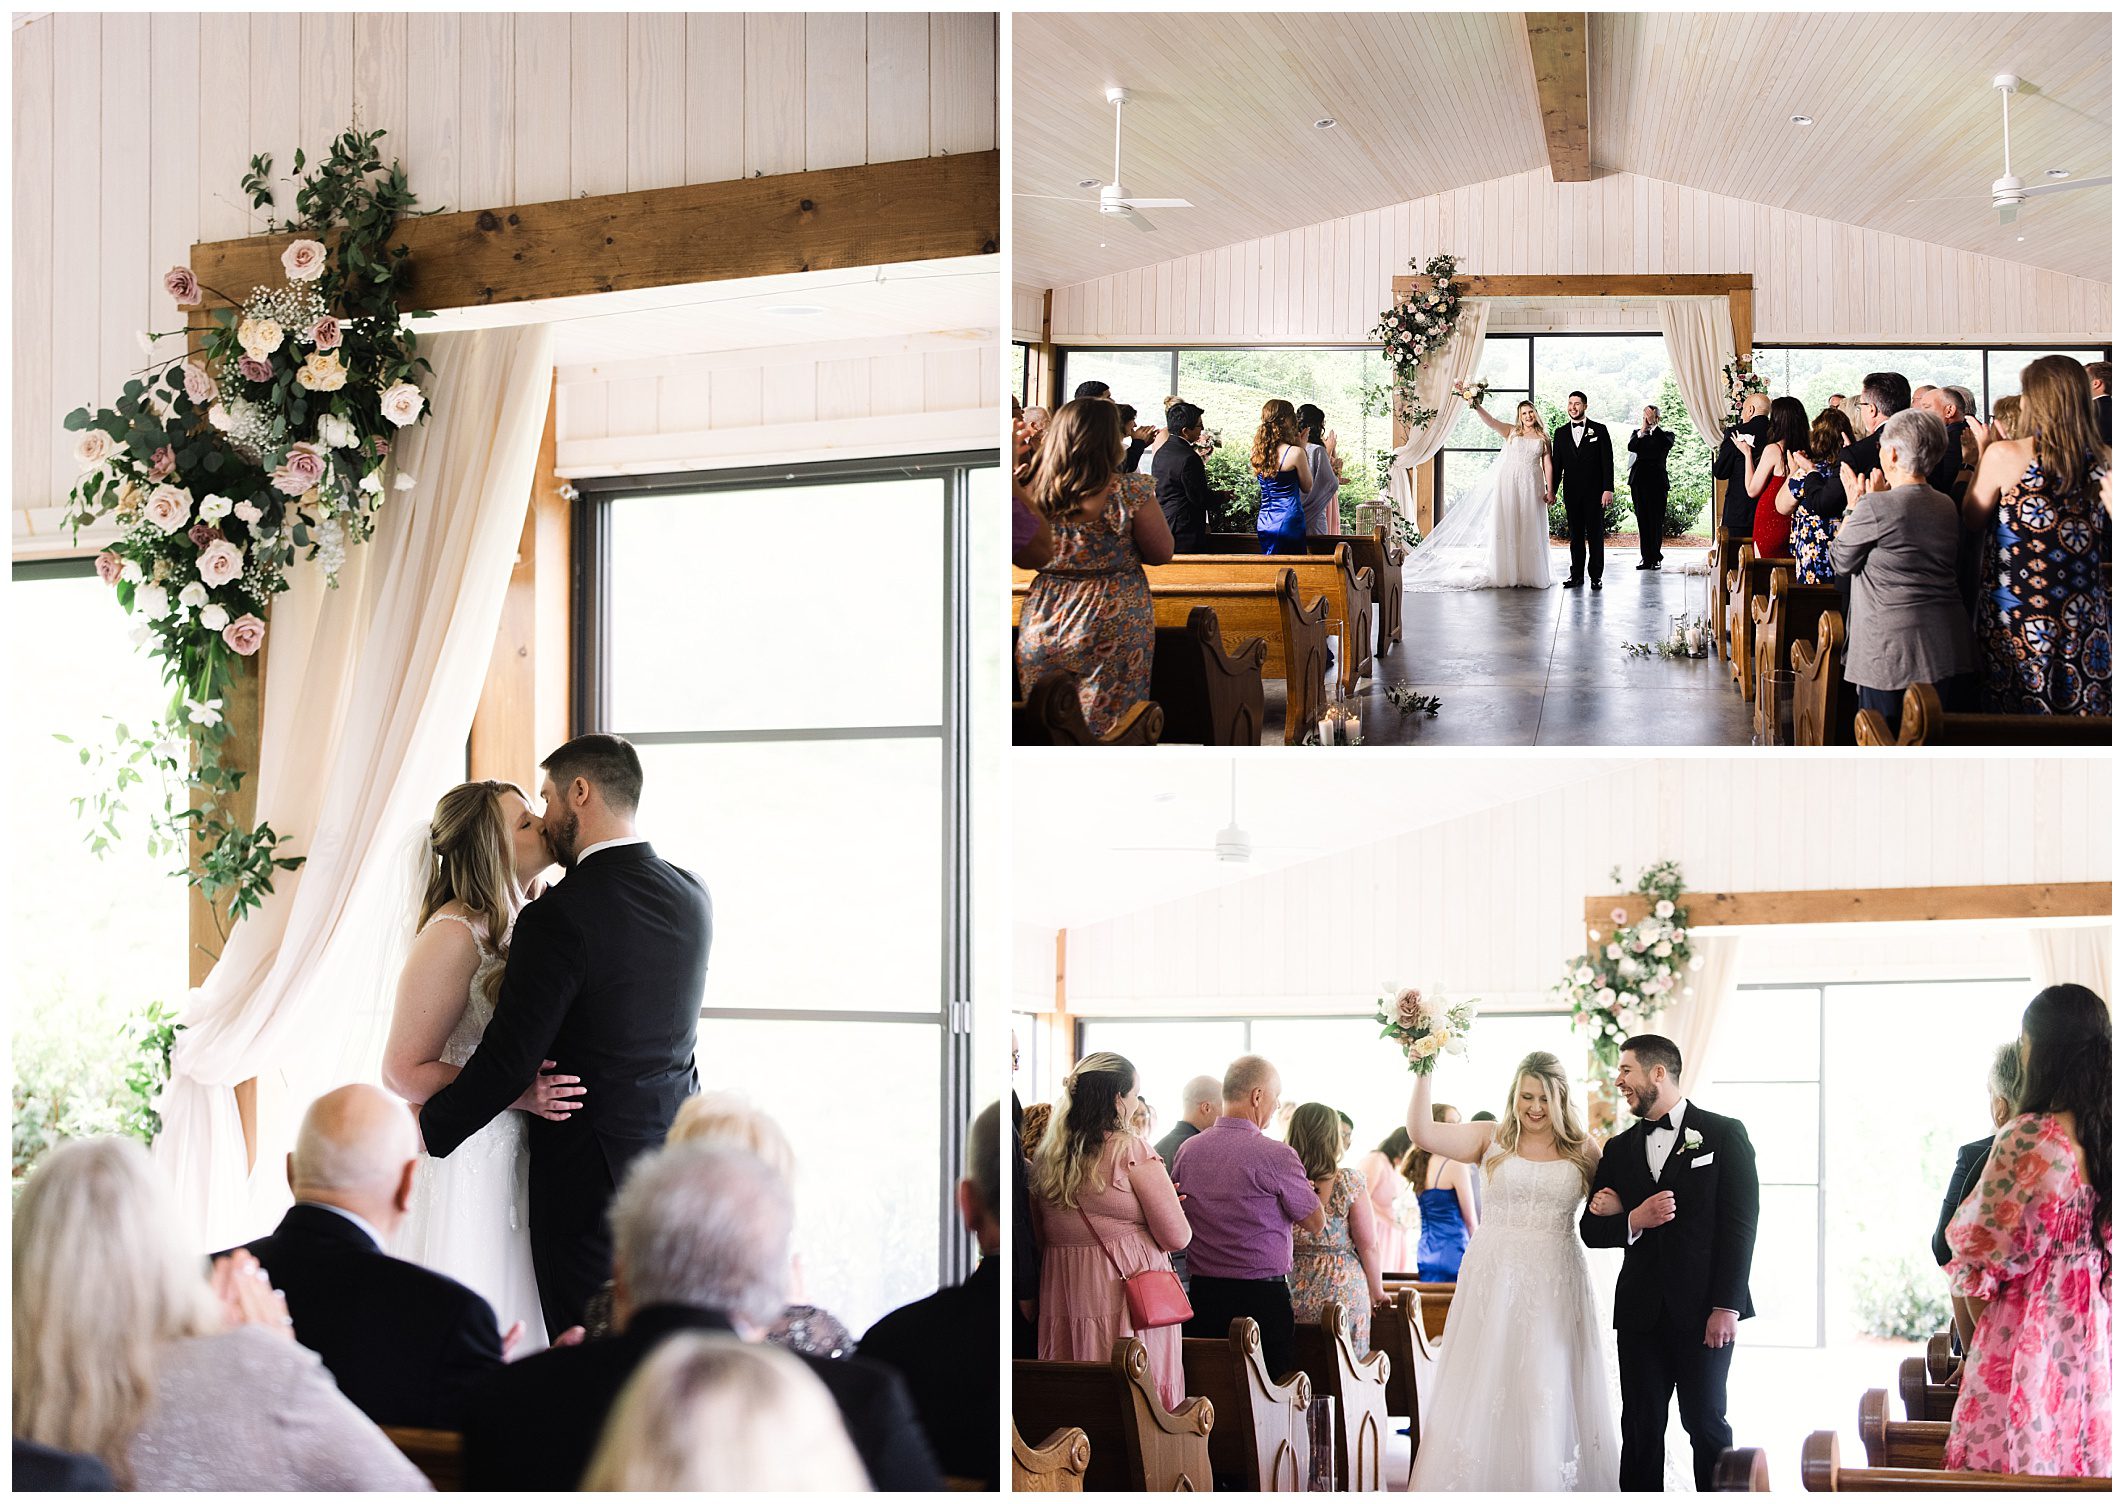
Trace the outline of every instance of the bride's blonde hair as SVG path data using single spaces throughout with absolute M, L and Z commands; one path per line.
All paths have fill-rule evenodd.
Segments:
M 1532 436 L 1537 438 L 1541 444 L 1544 455 L 1550 453 L 1550 438 L 1540 419 L 1538 408 L 1531 400 L 1523 399 L 1515 408 L 1514 436 Z M 1532 433 L 1528 434 L 1523 417 L 1530 412 L 1535 418 Z
M 1517 1067 L 1494 1141 L 1495 1150 L 1483 1168 L 1486 1176 L 1492 1175 L 1505 1157 L 1517 1152 L 1520 1136 L 1518 1097 L 1521 1084 L 1531 1078 L 1540 1084 L 1547 1100 L 1554 1139 L 1561 1156 L 1579 1167 L 1583 1187 L 1590 1188 L 1595 1167 L 1590 1141 L 1570 1089 L 1570 1082 L 1557 1056 L 1538 1050 L 1526 1056 Z
M 517 887 L 509 822 L 502 802 L 503 794 L 513 793 L 529 807 L 529 799 L 518 786 L 502 780 L 480 780 L 457 785 L 439 799 L 429 830 L 428 877 L 415 929 L 425 926 L 439 910 L 454 900 L 485 925 L 488 948 L 505 955 Z

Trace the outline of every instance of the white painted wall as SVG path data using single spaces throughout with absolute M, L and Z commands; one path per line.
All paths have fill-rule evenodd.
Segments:
M 178 324 L 159 279 L 197 241 L 243 236 L 257 227 L 237 185 L 253 152 L 268 151 L 284 175 L 299 145 L 313 157 L 351 120 L 382 129 L 425 205 L 459 210 L 996 148 L 996 16 L 986 13 L 226 13 L 64 12 L 35 17 L 13 29 L 13 502 L 18 553 L 33 511 L 60 506 L 75 471 L 60 423 L 67 409 L 110 395 L 141 362 L 134 332 Z
M 1068 1005 L 1078 1013 L 1343 1013 L 1367 1007 L 1387 980 L 1437 985 L 1493 1006 L 1534 1001 L 1584 947 L 1584 899 L 1626 888 L 1650 862 L 1672 857 L 1695 890 L 1748 891 L 2108 880 L 2112 772 L 2108 759 L 1911 759 L 1874 757 L 1812 760 L 1662 759 L 1375 845 L 1068 932 Z M 1020 956 L 1017 1006 L 1030 1006 L 1033 960 Z M 1038 952 L 1041 931 L 1018 938 Z
M 1022 284 L 1012 284 L 1011 339 L 1037 343 L 1041 338 L 1044 316 L 1044 289 Z
M 1759 341 L 1966 343 L 2106 339 L 2111 328 L 2111 285 L 1628 174 L 1611 172 L 1588 184 L 1552 184 L 1545 168 L 1055 289 L 1053 324 L 1056 343 L 1221 344 L 1364 343 L 1409 260 L 1451 250 L 1472 273 L 1751 273 L 1756 280 L 1755 336 Z

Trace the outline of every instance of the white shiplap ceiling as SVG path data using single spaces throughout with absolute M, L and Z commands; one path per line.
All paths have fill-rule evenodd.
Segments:
M 1629 764 L 1616 759 L 1434 756 L 1402 761 L 1272 753 L 1240 756 L 1166 749 L 1152 755 L 1089 757 L 1019 751 L 1013 756 L 1014 923 L 1050 928 L 1079 926 L 1389 838 L 1612 773 Z M 1254 845 L 1249 863 L 1222 863 L 1210 851 L 1218 831 L 1232 822 L 1234 814 Z
M 1056 287 L 1547 165 L 1521 14 L 1195 14 L 1148 25 L 1131 16 L 1020 13 L 1014 23 L 1013 192 L 1076 195 L 1079 179 L 1111 176 L 1112 114 L 1103 90 L 1129 87 L 1124 180 L 1137 196 L 1189 198 L 1195 210 L 1149 212 L 1155 231 L 1143 234 L 1076 203 L 1013 198 L 1013 281 Z M 1595 171 L 1625 171 L 2090 278 L 2110 280 L 2110 189 L 2032 199 L 2014 226 L 2000 227 L 1987 195 L 2001 168 L 1997 72 L 2016 72 L 2024 82 L 2013 102 L 2014 171 L 2033 186 L 2054 166 L 2084 179 L 2110 173 L 2110 17 L 2106 12 L 1981 14 L 1840 12 L 1595 13 L 1590 20 L 1591 110 Z

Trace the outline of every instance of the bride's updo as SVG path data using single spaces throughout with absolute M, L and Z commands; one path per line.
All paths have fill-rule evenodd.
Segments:
M 502 780 L 480 780 L 457 785 L 439 799 L 428 831 L 428 875 L 415 929 L 425 926 L 440 909 L 454 901 L 485 925 L 487 945 L 496 952 L 504 951 L 511 922 L 516 881 L 509 824 L 502 801 L 506 793 L 530 803 L 518 786 Z
M 1101 1051 L 1085 1056 L 1066 1078 L 1030 1167 L 1031 1190 L 1062 1208 L 1075 1210 L 1082 1192 L 1088 1188 L 1110 1136 L 1124 1127 L 1117 1101 L 1135 1085 L 1136 1069 L 1120 1055 Z
M 1517 1152 L 1520 1135 L 1518 1097 L 1521 1083 L 1530 1078 L 1540 1082 L 1547 1100 L 1552 1134 L 1560 1156 L 1579 1167 L 1584 1185 L 1590 1189 L 1595 1166 L 1589 1138 L 1571 1091 L 1569 1079 L 1556 1055 L 1538 1050 L 1523 1058 L 1513 1074 L 1507 1099 L 1494 1142 L 1500 1153 L 1491 1155 L 1485 1167 L 1486 1176 L 1492 1174 L 1504 1157 Z

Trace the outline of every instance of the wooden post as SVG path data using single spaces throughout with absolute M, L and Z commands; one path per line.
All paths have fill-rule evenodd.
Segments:
M 1436 468 L 1434 461 L 1426 461 L 1414 469 L 1415 480 L 1414 495 L 1416 516 L 1413 520 L 1419 533 L 1427 537 L 1435 525 L 1438 507 Z
M 1752 337 L 1753 329 L 1752 308 L 1753 290 L 1751 286 L 1738 288 L 1728 293 L 1733 336 L 1737 357 L 1748 357 L 1752 352 Z
M 1051 415 L 1060 402 L 1059 381 L 1060 377 L 1052 336 L 1053 310 L 1053 289 L 1043 291 L 1041 341 L 1038 348 L 1041 365 L 1038 405 L 1046 407 Z

